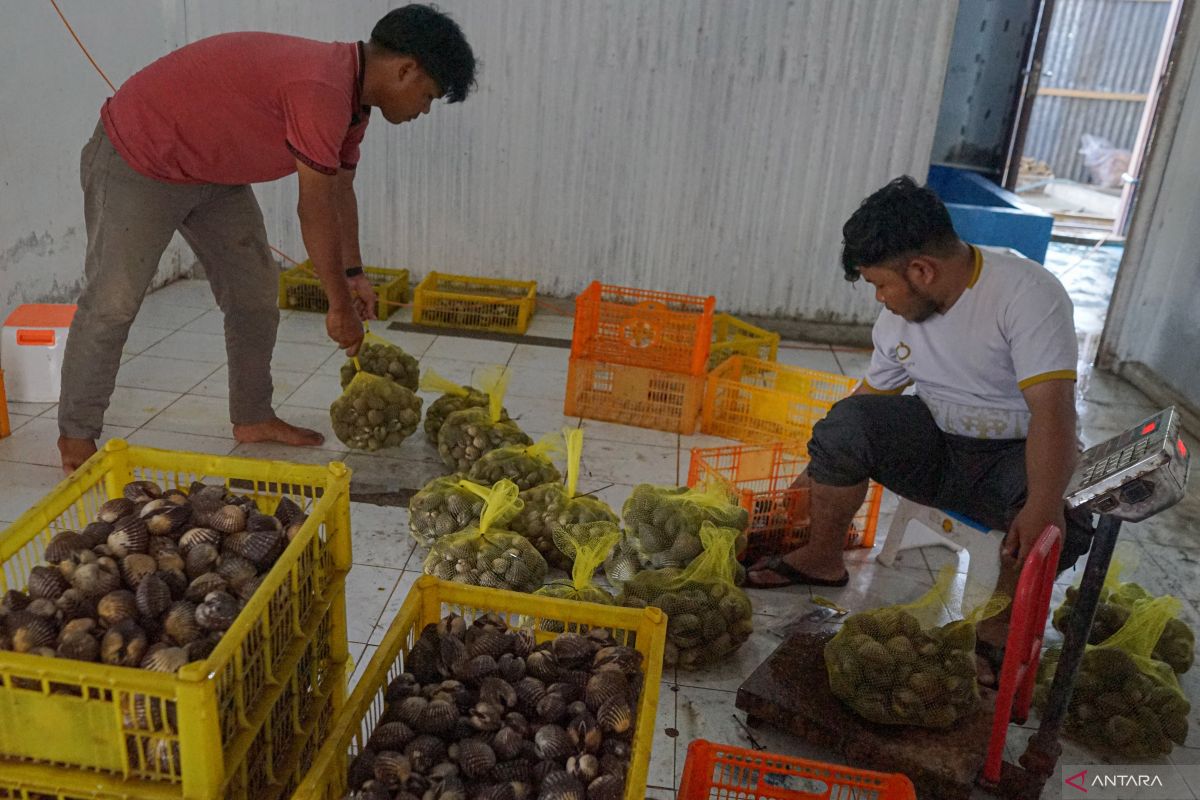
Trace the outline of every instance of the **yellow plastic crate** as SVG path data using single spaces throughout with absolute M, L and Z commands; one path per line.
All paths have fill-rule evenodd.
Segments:
M 106 500 L 121 495 L 124 484 L 135 479 L 153 480 L 163 487 L 187 487 L 195 480 L 226 485 L 231 491 L 253 497 L 265 514 L 272 512 L 282 496 L 289 496 L 310 516 L 208 659 L 188 665 L 173 674 L 0 651 L 0 796 L 183 798 L 270 798 L 282 796 L 296 783 L 316 743 L 324 739 L 335 712 L 344 704 L 347 655 L 344 581 L 351 562 L 349 518 L 349 470 L 340 463 L 312 466 L 133 447 L 114 439 L 0 535 L 0 591 L 23 588 L 32 567 L 42 562 L 44 547 L 57 532 L 82 529 Z M 148 726 L 125 712 L 136 706 L 150 709 Z M 166 759 L 146 758 L 146 751 L 170 753 Z
M 281 273 L 279 283 L 279 309 L 292 309 L 324 313 L 328 311 L 328 300 L 310 260 L 306 261 Z M 412 300 L 409 271 L 405 269 L 392 269 L 365 265 L 364 271 L 375 289 L 378 298 L 377 315 L 380 320 L 386 319 Z
M 413 586 L 337 721 L 330 739 L 321 750 L 293 798 L 297 800 L 341 800 L 348 791 L 348 767 L 371 734 L 384 709 L 384 698 L 389 682 L 404 671 L 404 659 L 422 629 L 452 611 L 470 620 L 492 611 L 504 617 L 510 625 L 535 629 L 540 640 L 552 639 L 556 634 L 541 630 L 543 621 L 562 622 L 568 630 L 579 630 L 581 626 L 606 628 L 645 656 L 644 685 L 638 704 L 631 759 L 626 781 L 625 800 L 641 800 L 644 796 L 654 732 L 667 620 L 657 607 L 637 610 L 474 587 L 423 576 Z
M 417 286 L 414 297 L 413 323 L 429 326 L 477 330 L 501 333 L 524 334 L 536 310 L 536 282 L 465 276 L 431 272 Z
M 702 433 L 753 443 L 785 442 L 789 450 L 804 451 L 815 423 L 825 416 L 834 403 L 850 394 L 858 383 L 857 379 L 835 374 L 805 369 L 734 355 L 711 372 L 707 378 L 701 415 Z
M 772 362 L 776 361 L 781 335 L 758 327 L 725 313 L 717 313 L 713 319 L 713 339 L 707 364 L 708 370 L 714 369 L 731 356 L 737 354 Z

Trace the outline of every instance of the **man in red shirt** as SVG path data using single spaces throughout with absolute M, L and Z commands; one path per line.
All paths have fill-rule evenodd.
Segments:
M 476 60 L 458 24 L 429 6 L 409 5 L 390 12 L 377 23 L 368 43 L 328 43 L 269 33 L 232 33 L 213 36 L 180 48 L 133 75 L 102 107 L 100 122 L 80 158 L 87 234 L 86 279 L 64 357 L 59 413 L 59 445 L 64 471 L 71 472 L 94 452 L 114 386 L 123 345 L 166 247 L 176 230 L 187 240 L 203 266 L 225 320 L 231 423 L 238 442 L 269 441 L 301 446 L 322 444 L 321 433 L 284 423 L 273 411 L 270 366 L 279 316 L 277 304 L 278 269 L 270 254 L 262 215 L 249 184 L 299 174 L 298 214 L 305 246 L 330 303 L 325 325 L 329 337 L 353 355 L 364 337 L 362 320 L 374 317 L 375 294 L 362 269 L 353 181 L 361 142 L 374 107 L 393 125 L 411 121 L 428 112 L 434 99 L 460 103 L 474 86 Z

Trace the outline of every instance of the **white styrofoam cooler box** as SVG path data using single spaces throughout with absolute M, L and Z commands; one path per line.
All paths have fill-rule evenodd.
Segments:
M 5 384 L 8 400 L 14 402 L 41 403 L 57 403 L 59 398 L 60 376 L 68 333 L 76 309 L 76 305 L 54 304 L 26 304 L 15 309 L 6 320 L 0 335 L 0 361 L 5 373 Z

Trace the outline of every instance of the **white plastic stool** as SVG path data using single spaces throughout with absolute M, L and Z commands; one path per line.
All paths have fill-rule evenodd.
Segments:
M 875 560 L 885 566 L 892 566 L 898 554 L 903 550 L 929 546 L 944 546 L 956 552 L 967 551 L 969 556 L 967 571 L 972 585 L 990 588 L 995 586 L 1000 566 L 999 551 L 1003 538 L 1003 533 L 991 529 L 960 514 L 918 504 L 901 497 L 898 506 L 891 521 L 883 547 Z M 908 532 L 912 523 L 918 523 L 916 530 Z

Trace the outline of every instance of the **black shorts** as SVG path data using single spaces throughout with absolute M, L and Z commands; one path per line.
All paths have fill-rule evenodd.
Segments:
M 808 474 L 813 481 L 831 486 L 851 486 L 871 478 L 898 495 L 917 503 L 959 513 L 999 531 L 1007 531 L 1027 499 L 1025 439 L 988 440 L 945 433 L 936 424 L 925 403 L 919 397 L 902 395 L 853 395 L 835 404 L 826 417 L 815 425 L 810 443 Z M 1059 571 L 1068 568 L 1089 549 L 1093 527 L 1090 513 L 1069 511 Z

